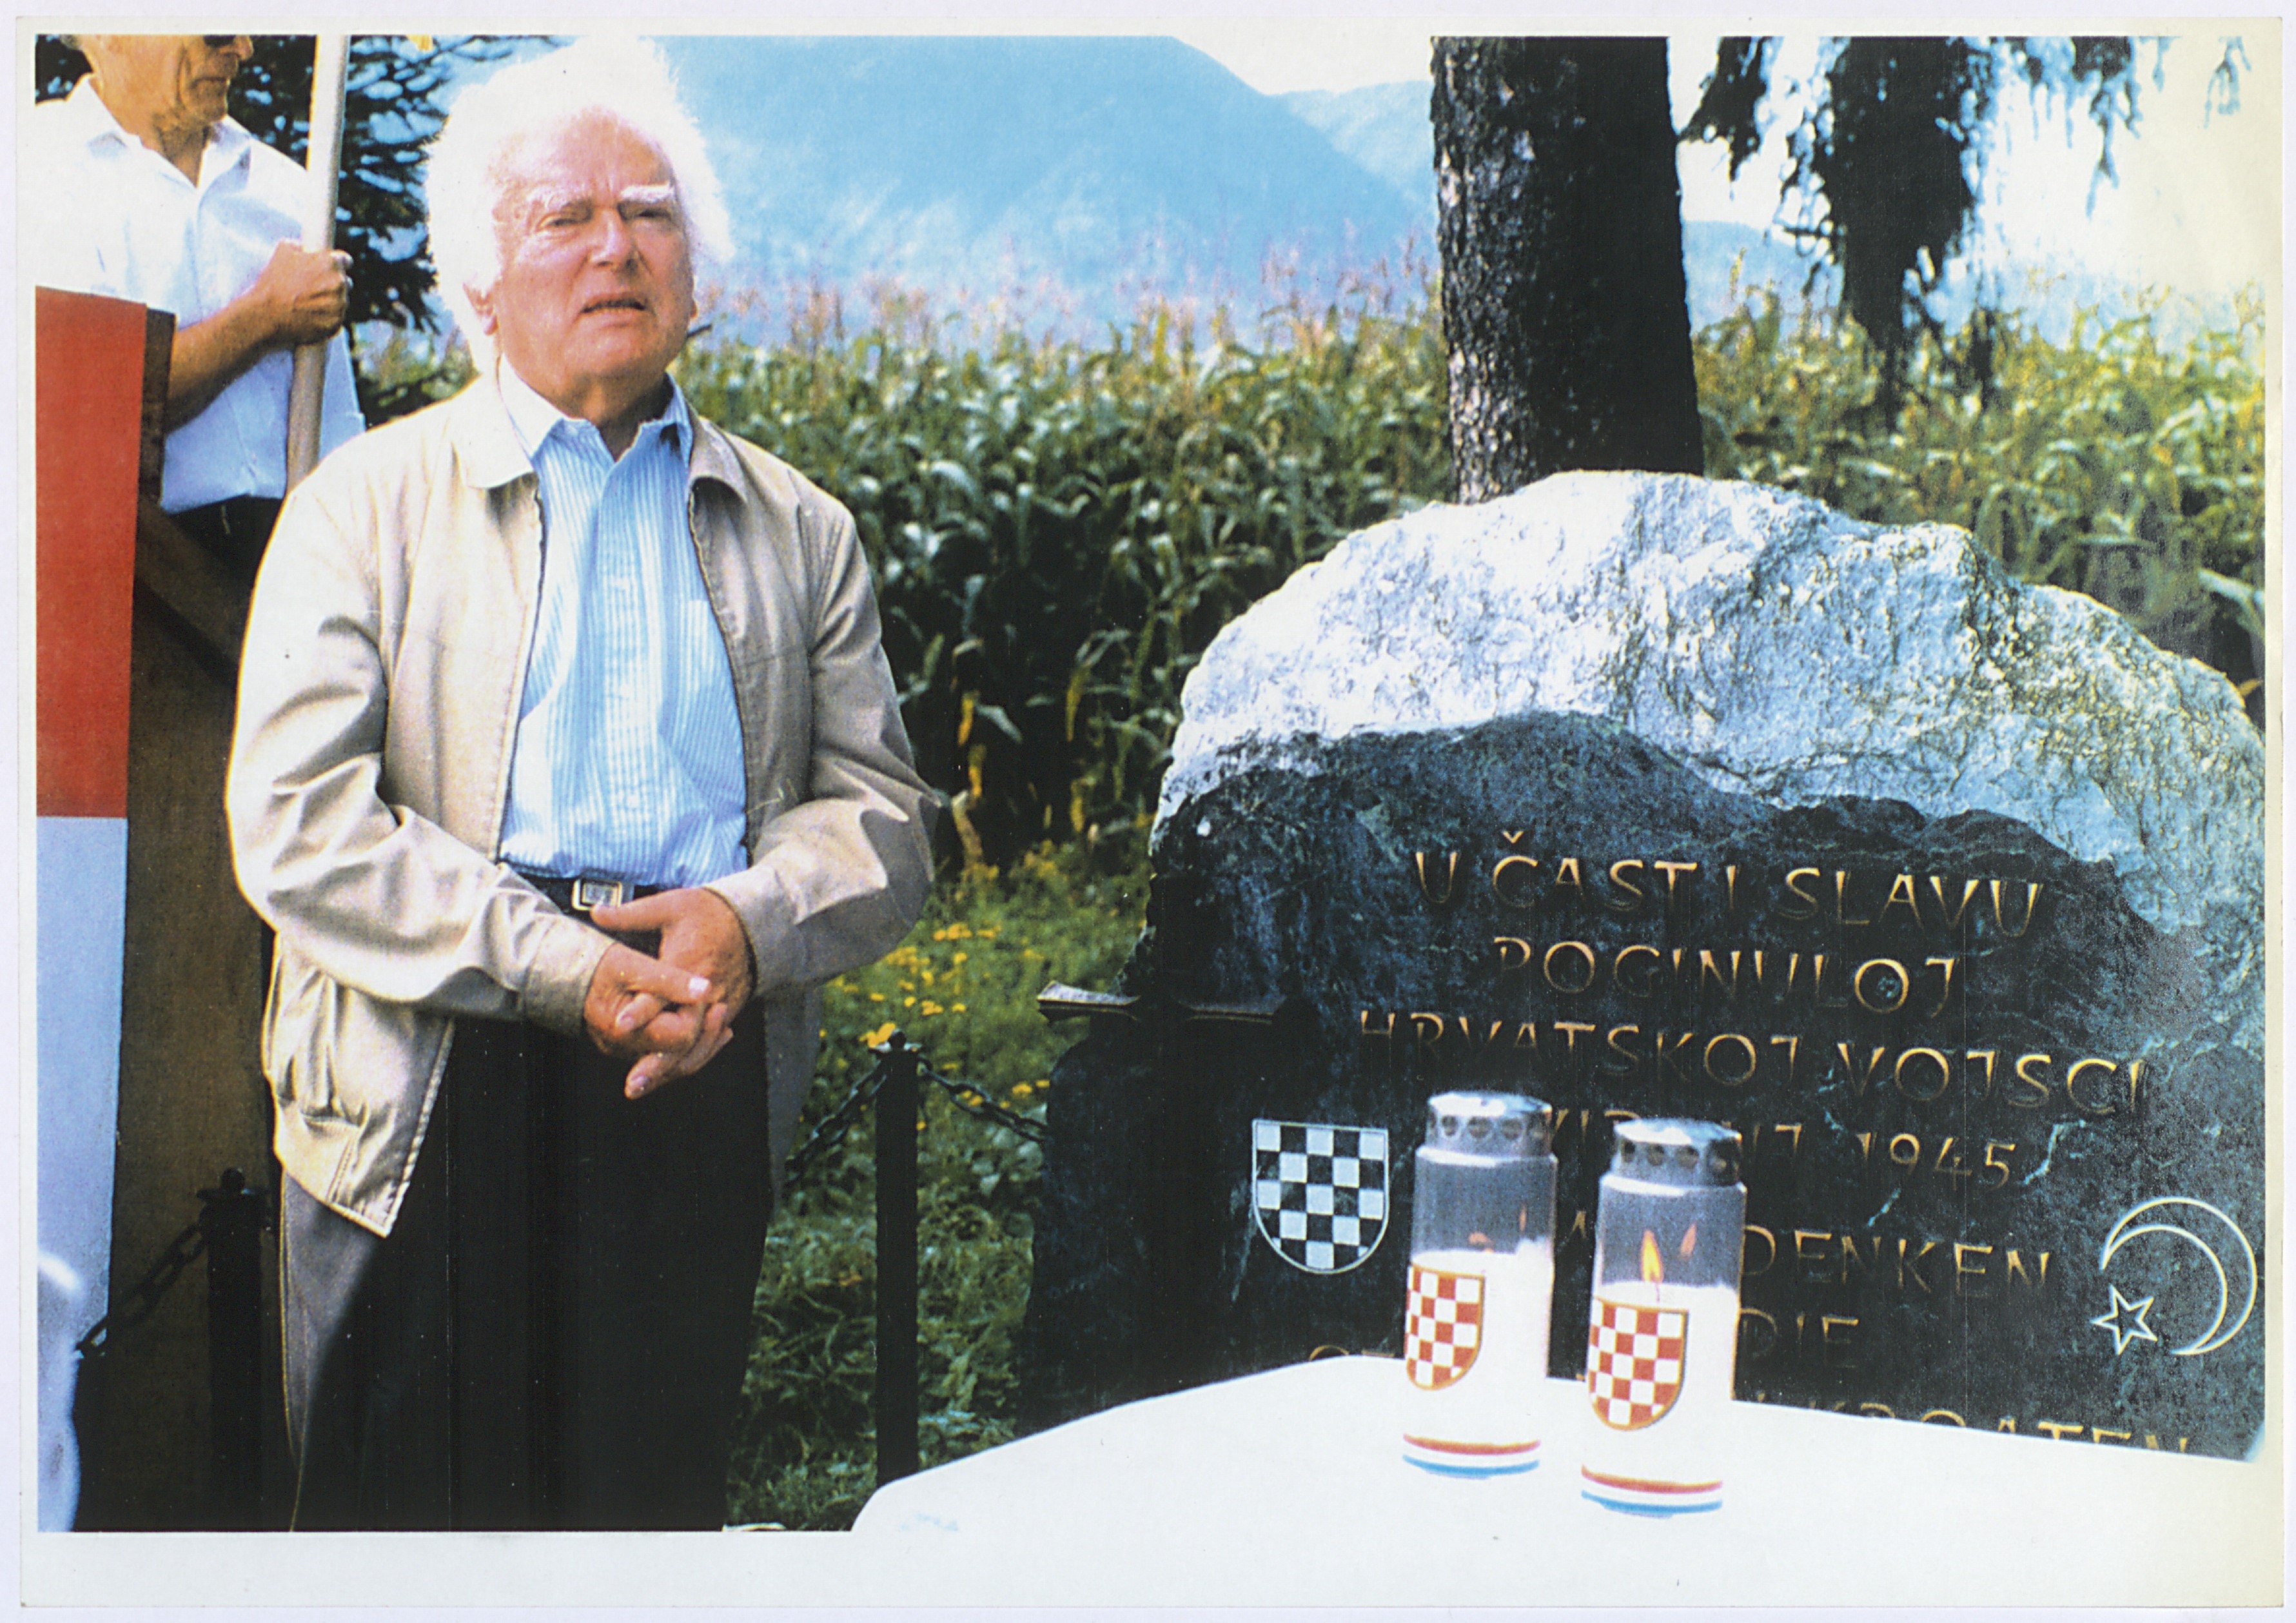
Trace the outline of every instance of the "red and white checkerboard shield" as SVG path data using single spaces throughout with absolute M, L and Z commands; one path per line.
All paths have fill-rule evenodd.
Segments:
M 1650 1425 L 1669 1412 L 1680 1391 L 1686 1348 L 1687 1315 L 1684 1310 L 1622 1304 L 1596 1297 L 1591 1322 L 1587 1377 L 1595 1413 L 1605 1424 L 1619 1430 L 1637 1430 Z
M 1406 1370 L 1414 1384 L 1424 1389 L 1439 1389 L 1458 1381 L 1473 1365 L 1480 1348 L 1486 1286 L 1480 1275 L 1447 1272 L 1414 1265 L 1410 1271 L 1406 1332 Z

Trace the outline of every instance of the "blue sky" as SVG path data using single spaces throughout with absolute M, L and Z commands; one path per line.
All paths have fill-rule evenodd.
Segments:
M 2278 17 L 2248 18 L 2229 26 L 2171 15 L 2142 26 L 2180 33 L 2153 82 L 2152 53 L 2144 55 L 2139 132 L 2114 146 L 2120 184 L 2093 186 L 2095 131 L 2061 106 L 2032 106 L 2016 85 L 2006 86 L 1989 152 L 1973 263 L 2012 274 L 2034 262 L 2217 298 L 2245 284 L 2276 285 L 2280 278 L 2282 41 Z M 1094 0 L 1000 0 L 962 7 L 927 0 L 685 0 L 668 13 L 685 32 L 922 32 L 1170 33 L 1207 52 L 1254 87 L 1275 93 L 1425 79 L 1431 32 L 1521 31 L 1587 12 L 1365 0 L 1170 0 L 1161 4 L 1119 4 Z M 1675 0 L 1602 18 L 1610 29 L 1674 29 L 1677 112 L 1686 115 L 1713 49 L 1709 18 L 1787 37 L 1786 70 L 1809 72 L 1821 23 L 1839 28 L 1857 14 L 1793 0 L 1744 10 Z M 1785 120 L 1734 188 L 1726 182 L 1718 150 L 1684 149 L 1685 217 L 1767 226 L 1775 212 Z M 509 0 L 486 15 L 490 28 L 574 30 L 633 26 L 628 7 L 611 0 Z M 2230 117 L 2206 114 L 2202 91 L 2234 29 L 2246 40 L 2241 111 Z M 2131 27 L 2038 3 L 2017 17 L 2030 30 Z M 375 23 L 373 8 L 340 0 L 307 0 L 308 15 Z M 1921 15 L 1900 12 L 1874 20 L 1902 29 L 1921 27 Z M 181 10 L 186 0 L 160 0 L 155 10 Z
M 2092 185 L 2099 140 L 2085 114 L 2030 98 L 2021 83 L 2005 81 L 1987 161 L 1975 258 L 1996 268 L 2046 262 L 2209 296 L 2276 281 L 2279 230 L 2281 52 L 2277 20 L 2251 18 L 2229 27 L 2169 19 L 2149 26 L 2185 29 L 2157 61 L 2151 48 L 2140 53 L 2139 124 L 2134 138 L 2121 131 L 2112 152 L 2120 183 Z M 1319 20 L 1263 14 L 1250 20 L 1176 22 L 1171 30 L 1265 92 L 1333 88 L 1426 78 L 1430 21 L 1407 16 Z M 1791 117 L 1777 120 L 1764 148 L 1731 186 L 1718 146 L 1687 147 L 1682 156 L 1685 217 L 1768 227 L 1775 213 Z M 1670 38 L 1677 122 L 1685 121 L 1714 53 L 1715 35 L 1685 32 Z M 2204 105 L 2206 85 L 2232 32 L 2244 40 L 2240 111 L 2211 116 Z M 1817 65 L 1818 30 L 1787 15 L 1767 25 L 1785 37 L 1780 68 L 1807 83 Z M 1511 19 L 1447 17 L 1445 25 L 1461 29 L 1536 26 L 1519 14 Z M 2038 32 L 2051 26 L 2044 16 L 2026 19 Z M 1733 26 L 1766 26 L 1755 16 Z

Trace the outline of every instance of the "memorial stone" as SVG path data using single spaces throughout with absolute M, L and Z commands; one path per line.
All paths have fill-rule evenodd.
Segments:
M 1226 628 L 1193 676 L 1155 828 L 1150 923 L 1103 1015 L 1056 1070 L 1022 1380 L 1035 1422 L 1324 1352 L 1399 1352 L 1413 1156 L 1429 1094 L 1464 1086 L 1530 1093 L 1555 1106 L 1560 1169 L 1551 1373 L 1577 1374 L 1585 1355 L 1594 1196 L 1616 1119 L 1661 1114 L 1725 1120 L 1744 1135 L 1747 1196 L 1737 1397 L 2120 1446 L 2242 1455 L 2262 1430 L 2265 1354 L 2264 747 L 2228 684 L 2083 596 L 2016 583 L 1956 529 L 1882 529 L 1764 488 L 1639 474 L 1575 474 L 1475 508 L 1432 508 L 1354 537 Z

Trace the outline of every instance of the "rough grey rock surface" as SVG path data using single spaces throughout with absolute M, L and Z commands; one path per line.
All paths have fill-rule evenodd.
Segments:
M 1630 472 L 1563 474 L 1480 506 L 1431 508 L 1354 536 L 1225 629 L 1188 680 L 1156 836 L 1178 808 L 1237 773 L 1299 761 L 1303 749 L 1359 734 L 1435 731 L 1546 711 L 1597 717 L 1668 751 L 1715 787 L 1787 808 L 1841 795 L 1902 799 L 1931 817 L 1981 810 L 2021 821 L 2078 859 L 2112 864 L 2135 911 L 2164 934 L 2185 939 L 2220 988 L 2233 1042 L 2262 1058 L 2265 746 L 2226 681 L 2204 665 L 2159 650 L 2119 615 L 2083 595 L 2016 582 L 1957 528 L 1882 529 L 1766 487 Z
M 1331 1193 L 1319 1209 L 1260 1164 L 1264 1123 L 1372 1130 L 1400 1152 L 1418 1137 L 1429 1094 L 1461 1086 L 1532 1093 L 1555 1108 L 1558 1168 L 1552 1375 L 1578 1369 L 1593 1282 L 1590 1230 L 1615 1112 L 1725 1120 L 1746 1134 L 1748 1258 L 1734 1378 L 1738 1397 L 2033 1432 L 2044 1425 L 2239 1457 L 2263 1427 L 2269 1246 L 2263 1038 L 2263 744 L 2221 676 L 2152 647 L 2101 606 L 2012 582 L 1956 530 L 1883 531 L 1773 491 L 1677 478 L 1582 474 L 1480 507 L 1433 510 L 1356 537 L 1255 609 L 1212 646 L 1192 683 L 1156 834 L 1148 927 L 1119 980 L 1135 1012 L 1100 1019 L 1056 1068 L 1022 1354 L 1029 1424 L 1338 1348 L 1398 1352 L 1407 1258 Z M 1371 1251 L 1324 1268 L 1282 1250 L 1269 1226 L 1294 1209 Z M 1414 1199 L 1414 1166 L 1398 1152 L 1371 1185 L 1397 1222 Z M 1792 888 L 1793 872 L 1833 879 L 1830 908 Z M 1923 995 L 1856 990 L 1874 970 Z M 1662 902 L 1632 878 L 1667 871 Z

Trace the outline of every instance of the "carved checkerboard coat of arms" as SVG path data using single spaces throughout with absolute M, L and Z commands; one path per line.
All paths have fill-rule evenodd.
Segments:
M 1374 1253 L 1384 1234 L 1389 1215 L 1389 1135 L 1382 1128 L 1256 1119 L 1251 1124 L 1253 1207 L 1259 1233 L 1283 1260 L 1309 1274 L 1340 1274 L 1356 1268 Z

